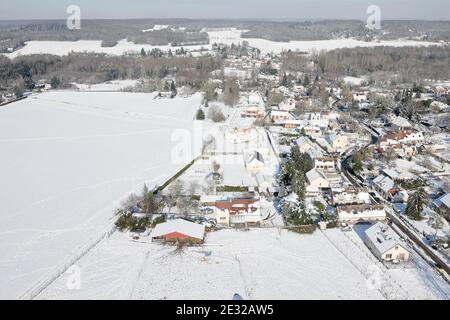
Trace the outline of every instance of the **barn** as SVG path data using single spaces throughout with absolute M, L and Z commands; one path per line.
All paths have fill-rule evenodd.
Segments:
M 162 223 L 157 224 L 150 234 L 151 240 L 161 240 L 169 242 L 176 242 L 195 243 L 195 244 L 204 242 L 205 230 L 205 226 L 195 223 L 187 221 L 183 219 L 177 219 Z

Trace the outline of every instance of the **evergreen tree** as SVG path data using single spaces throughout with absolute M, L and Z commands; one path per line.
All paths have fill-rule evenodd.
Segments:
M 310 80 L 308 74 L 305 74 L 305 75 L 304 79 L 303 84 L 305 87 L 310 85 Z
M 421 214 L 423 210 L 423 208 L 427 203 L 427 196 L 425 191 L 423 188 L 419 188 L 408 200 L 406 210 L 405 212 L 407 216 L 414 220 L 421 220 L 422 218 Z
M 54 89 L 59 87 L 61 83 L 60 79 L 56 77 L 53 77 L 51 80 L 51 87 Z
M 196 116 L 196 119 L 199 120 L 204 120 L 205 118 L 205 114 L 202 109 L 198 109 Z
M 174 81 L 172 81 L 170 86 L 170 90 L 172 93 L 172 97 L 175 97 L 177 95 L 177 91 Z
M 298 196 L 299 200 L 303 201 L 305 198 L 306 185 L 304 173 L 300 172 L 297 171 L 294 175 L 292 179 L 291 186 L 293 192 Z
M 142 57 L 146 56 L 146 53 L 144 49 L 145 48 L 141 48 L 141 53 L 140 53 Z

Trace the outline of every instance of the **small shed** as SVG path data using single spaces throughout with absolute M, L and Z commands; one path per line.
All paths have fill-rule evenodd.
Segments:
M 162 223 L 157 224 L 150 234 L 151 240 L 162 240 L 170 242 L 200 243 L 203 243 L 205 234 L 205 226 L 182 219 L 177 219 Z

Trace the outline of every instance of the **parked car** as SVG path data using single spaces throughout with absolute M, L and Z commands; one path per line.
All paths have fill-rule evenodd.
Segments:
M 211 214 L 215 211 L 211 208 L 207 207 L 203 208 L 202 207 L 200 211 L 205 214 Z

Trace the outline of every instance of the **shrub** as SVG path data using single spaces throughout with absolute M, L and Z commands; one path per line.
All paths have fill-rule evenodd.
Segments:
M 157 218 L 153 219 L 152 223 L 152 227 L 154 227 L 158 224 L 166 222 L 166 218 L 163 216 L 158 216 L 160 217 L 155 217 Z
M 214 122 L 222 122 L 226 120 L 226 118 L 225 116 L 220 109 L 216 106 L 215 106 L 211 108 L 208 114 L 208 118 L 212 120 Z
M 146 217 L 142 218 L 136 218 L 134 217 L 130 214 L 121 214 L 117 220 L 116 219 L 115 225 L 119 230 L 120 231 L 128 230 L 133 231 L 142 231 L 146 229 L 146 228 L 150 226 L 150 222 L 149 218 Z
M 287 230 L 292 231 L 297 233 L 308 234 L 313 234 L 316 229 L 316 225 L 312 225 L 307 225 L 291 226 L 287 227 Z

